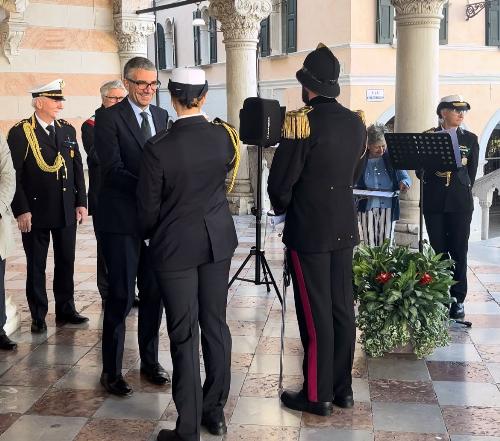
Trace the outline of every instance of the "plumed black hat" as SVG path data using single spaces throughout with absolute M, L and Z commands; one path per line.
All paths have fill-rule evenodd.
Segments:
M 296 74 L 297 80 L 305 87 L 321 96 L 332 98 L 337 97 L 340 93 L 340 89 L 338 81 L 340 70 L 340 63 L 329 48 L 320 42 L 317 48 L 313 51 L 305 58 L 303 66 Z

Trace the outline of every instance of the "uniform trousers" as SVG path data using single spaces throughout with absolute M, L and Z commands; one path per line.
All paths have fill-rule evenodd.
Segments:
M 48 310 L 48 301 L 46 289 L 46 266 L 48 249 L 51 236 L 53 241 L 54 268 L 53 291 L 56 305 L 55 309 L 56 315 L 67 315 L 75 312 L 74 297 L 74 270 L 76 235 L 76 222 L 75 224 L 59 228 L 32 228 L 31 232 L 22 234 L 22 241 L 27 261 L 26 295 L 32 318 L 36 320 L 44 320 Z
M 464 302 L 467 292 L 467 261 L 468 243 L 470 232 L 470 226 L 472 215 L 472 211 L 468 212 L 446 213 L 425 213 L 424 216 L 430 244 L 436 253 L 443 253 L 443 258 L 450 258 L 455 261 L 455 265 L 453 279 L 458 282 L 450 288 L 450 292 L 451 296 L 456 298 L 459 303 Z
M 353 248 L 349 248 L 323 253 L 303 253 L 288 249 L 287 255 L 294 291 L 296 310 L 302 344 L 304 349 L 303 372 L 304 380 L 303 391 L 311 402 L 330 402 L 335 395 L 343 397 L 352 394 L 352 368 L 355 344 L 355 323 L 352 278 L 352 266 Z
M 160 271 L 156 273 L 165 306 L 173 366 L 172 393 L 178 414 L 176 432 L 185 441 L 198 441 L 200 437 L 200 426 L 202 415 L 206 418 L 217 419 L 223 417 L 223 409 L 228 397 L 230 387 L 231 349 L 231 336 L 226 321 L 226 308 L 230 259 L 214 263 L 209 263 L 181 271 Z M 206 377 L 202 389 L 200 377 L 199 348 L 199 327 L 201 331 L 201 341 Z
M 4 281 L 6 265 L 6 260 L 0 258 L 0 335 L 5 333 L 3 329 L 6 323 L 6 314 L 5 293 L 5 283 Z
M 134 235 L 107 233 L 100 233 L 103 254 L 108 268 L 109 291 L 104 312 L 102 344 L 103 360 L 103 372 L 113 378 L 121 374 L 126 326 L 125 321 L 132 307 L 135 296 L 135 285 L 136 277 L 140 295 L 138 329 L 138 339 L 141 362 L 150 365 L 158 362 L 158 352 L 159 330 L 163 309 L 159 292 L 150 260 L 150 253 L 144 242 Z

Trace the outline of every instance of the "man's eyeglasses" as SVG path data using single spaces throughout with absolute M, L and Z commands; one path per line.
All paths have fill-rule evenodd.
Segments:
M 462 110 L 454 108 L 449 110 L 453 111 L 452 112 L 458 115 L 464 115 L 469 111 L 465 110 Z
M 106 99 L 107 97 L 107 99 L 119 102 L 123 100 L 126 97 L 124 96 L 105 96 Z
M 150 86 L 152 90 L 155 90 L 161 86 L 161 82 L 159 81 L 148 82 L 144 81 L 139 81 L 133 80 L 129 78 L 125 78 L 128 79 L 126 80 L 134 84 L 138 87 L 139 90 L 146 90 Z

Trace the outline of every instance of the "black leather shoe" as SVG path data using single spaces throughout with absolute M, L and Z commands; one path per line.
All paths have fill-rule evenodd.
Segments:
M 343 408 L 352 408 L 354 405 L 353 395 L 347 395 L 345 396 L 335 396 L 333 402 L 336 406 Z
M 31 328 L 31 332 L 34 333 L 42 333 L 47 331 L 47 326 L 45 320 L 32 320 Z
M 62 314 L 56 315 L 56 322 L 59 324 L 63 324 L 67 323 L 72 324 L 81 324 L 89 321 L 88 317 L 83 316 L 79 314 L 79 313 L 75 311 L 75 312 L 68 314 Z
M 5 333 L 1 334 L 0 335 L 0 349 L 5 350 L 11 351 L 16 349 L 17 347 L 17 343 L 16 343 L 9 338 Z
M 138 307 L 139 307 L 140 300 L 138 296 L 136 295 L 133 301 L 133 305 L 132 306 L 137 308 Z
M 210 434 L 218 436 L 221 436 L 227 433 L 227 428 L 224 416 L 223 414 L 222 418 L 217 419 L 206 417 L 202 417 L 201 425 L 205 427 Z
M 168 382 L 170 382 L 170 377 L 167 371 L 158 363 L 150 365 L 145 364 L 141 362 L 140 372 L 147 378 L 149 382 L 159 385 L 163 385 Z
M 157 437 L 157 441 L 182 441 L 182 439 L 176 434 L 175 430 L 163 429 L 161 429 Z
M 118 377 L 110 378 L 109 374 L 102 373 L 100 380 L 101 385 L 105 388 L 108 393 L 119 396 L 128 396 L 134 393 L 132 389 L 124 379 L 122 375 L 116 376 Z
M 308 400 L 303 392 L 303 391 L 296 392 L 288 391 L 284 391 L 281 395 L 281 400 L 284 405 L 290 409 L 309 413 L 322 416 L 327 416 L 331 415 L 333 411 L 333 407 L 332 402 L 313 402 Z
M 454 302 L 451 304 L 449 316 L 453 319 L 461 319 L 465 317 L 465 315 L 464 304 L 460 302 Z

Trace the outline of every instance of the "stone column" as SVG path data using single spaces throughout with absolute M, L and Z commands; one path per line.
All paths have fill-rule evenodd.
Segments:
M 246 97 L 257 96 L 257 77 L 256 72 L 258 35 L 260 28 L 260 22 L 272 12 L 272 0 L 210 0 L 210 15 L 220 21 L 226 50 L 226 82 L 228 122 L 236 127 L 239 127 L 239 112 Z M 249 176 L 248 154 L 246 146 L 242 145 L 240 167 L 234 191 L 229 195 L 232 212 L 236 214 L 247 214 L 251 203 L 253 199 Z
M 396 11 L 397 35 L 396 97 L 395 132 L 422 132 L 436 125 L 437 120 L 436 109 L 439 98 L 439 32 L 442 9 L 445 0 L 390 0 Z M 400 220 L 396 226 L 396 243 L 410 244 L 413 248 L 418 246 L 419 202 L 419 181 L 412 171 L 413 185 L 411 189 L 407 194 L 401 196 L 401 211 Z
M 486 200 L 480 200 L 479 202 L 481 209 L 482 213 L 481 224 L 481 240 L 487 240 L 489 236 L 489 212 L 492 205 L 493 189 L 487 195 Z
M 148 37 L 155 32 L 154 15 L 151 13 L 138 15 L 134 12 L 151 6 L 151 0 L 113 0 L 113 15 L 115 35 L 117 39 L 121 66 L 122 70 L 127 61 L 132 58 L 138 56 L 147 57 L 147 45 Z

